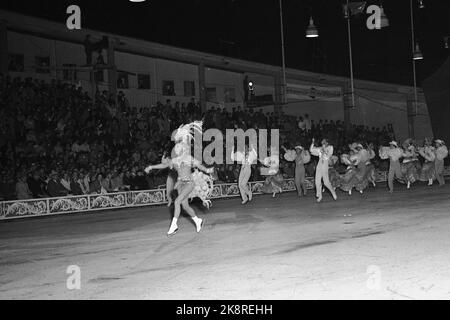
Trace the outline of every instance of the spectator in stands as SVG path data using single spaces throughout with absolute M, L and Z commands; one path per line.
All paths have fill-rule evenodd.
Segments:
M 68 195 L 69 191 L 61 184 L 61 180 L 58 175 L 57 171 L 52 171 L 49 176 L 50 180 L 48 182 L 47 187 L 47 191 L 50 197 L 63 197 Z
M 32 199 L 33 195 L 30 190 L 26 180 L 26 174 L 22 173 L 18 175 L 18 180 L 16 184 L 16 195 L 18 200 L 25 200 Z
M 96 174 L 98 175 L 94 175 L 89 185 L 89 193 L 92 195 L 98 194 L 102 194 L 102 187 L 101 182 L 103 179 L 102 175 L 100 174 Z
M 70 186 L 71 194 L 75 196 L 79 196 L 85 194 L 85 192 L 83 192 L 83 188 L 82 181 L 83 180 L 79 179 L 79 173 L 75 171 L 72 175 L 70 182 Z
M 43 198 L 45 197 L 45 183 L 41 178 L 38 170 L 35 170 L 32 174 L 28 179 L 27 182 L 34 199 Z

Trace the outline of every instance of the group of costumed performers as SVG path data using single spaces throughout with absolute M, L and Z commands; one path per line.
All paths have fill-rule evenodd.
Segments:
M 393 194 L 394 188 L 394 178 L 402 183 L 406 183 L 408 189 L 410 189 L 413 183 L 417 181 L 423 181 L 428 182 L 429 187 L 433 185 L 435 178 L 441 186 L 445 185 L 444 172 L 444 160 L 449 154 L 448 149 L 443 140 L 436 140 L 433 147 L 430 139 L 425 139 L 424 146 L 417 149 L 412 139 L 408 139 L 403 144 L 400 148 L 397 142 L 393 141 L 389 144 L 389 147 L 381 147 L 379 151 L 379 155 L 381 159 L 390 161 L 388 180 L 389 191 Z M 419 154 L 424 160 L 423 164 L 420 163 Z
M 336 192 L 338 188 L 351 195 L 354 189 L 363 194 L 370 184 L 376 186 L 375 168 L 373 162 L 376 155 L 372 144 L 366 145 L 355 143 L 349 145 L 348 153 L 342 154 L 340 158 L 334 154 L 334 148 L 325 138 L 318 147 L 313 139 L 309 151 L 299 144 L 293 150 L 289 150 L 284 147 L 284 160 L 295 163 L 295 186 L 299 197 L 306 196 L 308 187 L 306 177 L 305 165 L 311 162 L 313 156 L 318 158 L 315 170 L 315 184 L 317 203 L 322 202 L 324 193 L 327 188 L 336 202 L 338 198 Z M 198 121 L 181 127 L 172 135 L 175 143 L 171 156 L 164 155 L 160 164 L 148 166 L 145 170 L 148 174 L 153 170 L 169 169 L 167 181 L 167 198 L 169 206 L 174 205 L 174 216 L 167 235 L 172 236 L 178 232 L 178 222 L 182 209 L 188 213 L 194 222 L 198 234 L 202 229 L 204 221 L 198 217 L 190 205 L 190 199 L 199 198 L 208 209 L 211 203 L 209 199 L 213 190 L 214 180 L 214 169 L 205 167 L 198 160 L 191 156 L 192 145 L 196 131 L 202 133 L 203 122 Z M 407 139 L 400 148 L 396 141 L 389 142 L 389 147 L 379 147 L 379 157 L 383 160 L 389 160 L 388 187 L 392 194 L 394 190 L 394 179 L 406 184 L 409 190 L 415 181 L 425 181 L 430 187 L 436 179 L 441 187 L 445 184 L 444 173 L 444 160 L 450 154 L 443 140 L 435 140 L 434 145 L 430 139 L 426 139 L 422 147 L 417 147 L 412 139 Z M 245 147 L 244 152 L 233 152 L 231 156 L 232 161 L 241 165 L 238 185 L 243 206 L 253 200 L 253 192 L 249 185 L 249 181 L 252 173 L 252 166 L 260 162 L 263 166 L 260 173 L 267 178 L 261 192 L 275 195 L 283 192 L 283 176 L 280 170 L 280 156 L 278 151 L 271 147 L 270 156 L 264 159 L 258 159 L 258 153 L 252 145 Z M 334 168 L 339 161 L 347 167 L 344 172 L 340 173 Z M 423 158 L 422 164 L 419 157 Z
M 195 131 L 202 132 L 202 122 L 196 122 L 180 127 L 174 134 L 175 147 L 173 147 L 171 159 L 164 157 L 161 164 L 147 167 L 145 170 L 147 174 L 154 170 L 170 169 L 176 171 L 178 177 L 174 185 L 172 178 L 168 177 L 168 195 L 169 203 L 172 203 L 171 190 L 176 190 L 178 194 L 174 202 L 174 216 L 169 230 L 167 235 L 172 236 L 178 232 L 178 221 L 182 208 L 190 215 L 196 226 L 196 229 L 199 234 L 203 226 L 203 220 L 198 218 L 194 210 L 190 205 L 189 201 L 195 198 L 200 198 L 208 209 L 211 203 L 209 197 L 213 189 L 213 179 L 210 175 L 214 173 L 214 168 L 207 168 L 201 164 L 198 160 L 191 156 L 192 141 L 194 140 L 194 135 Z

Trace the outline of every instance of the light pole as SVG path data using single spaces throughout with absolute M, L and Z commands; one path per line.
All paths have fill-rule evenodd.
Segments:
M 418 111 L 418 102 L 417 77 L 416 64 L 416 60 L 419 60 L 424 59 L 419 50 L 416 50 L 415 32 L 414 27 L 414 17 L 413 4 L 413 0 L 410 0 L 410 7 L 411 29 L 411 34 L 412 56 L 413 73 L 414 89 L 414 100 L 416 112 L 417 115 Z
M 352 106 L 350 107 L 355 107 L 355 95 L 354 74 L 353 60 L 352 45 L 352 39 L 351 28 L 350 19 L 351 15 L 350 12 L 347 12 L 347 28 L 348 36 L 349 52 L 350 68 L 351 92 L 352 102 Z M 349 0 L 347 0 L 347 10 L 349 10 Z
M 282 105 L 285 105 L 287 102 L 287 96 L 286 98 L 287 92 L 287 85 L 286 64 L 285 49 L 284 30 L 283 9 L 282 0 L 279 0 L 280 13 L 281 33 L 281 41 L 282 61 L 282 72 L 283 76 L 282 93 Z

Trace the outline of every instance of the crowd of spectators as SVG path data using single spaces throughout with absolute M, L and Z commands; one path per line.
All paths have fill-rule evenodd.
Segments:
M 300 144 L 308 145 L 312 138 L 319 139 L 323 137 L 330 139 L 337 149 L 355 141 L 369 141 L 379 145 L 392 138 L 393 132 L 391 125 L 381 129 L 355 126 L 346 129 L 341 121 L 320 120 L 316 122 L 307 115 L 301 118 L 239 107 L 229 111 L 221 107 L 212 108 L 204 114 L 193 98 L 188 104 L 167 100 L 165 104 L 158 102 L 155 106 L 140 109 L 131 107 L 122 91 L 115 97 L 106 91 L 98 92 L 93 99 L 79 87 L 54 80 L 49 83 L 29 78 L 25 79 L 4 77 L 0 75 L 0 200 L 25 199 L 74 195 L 108 193 L 129 190 L 149 190 L 165 184 L 165 173 L 158 172 L 146 175 L 143 170 L 149 163 L 159 163 L 163 154 L 171 150 L 171 133 L 182 124 L 201 119 L 205 121 L 205 128 L 232 129 L 280 129 L 282 144 L 290 148 Z M 238 181 L 239 165 L 217 165 L 216 175 L 219 182 L 232 183 Z M 293 174 L 293 165 L 283 162 L 281 166 L 284 173 L 288 176 Z M 252 180 L 261 179 L 256 169 Z

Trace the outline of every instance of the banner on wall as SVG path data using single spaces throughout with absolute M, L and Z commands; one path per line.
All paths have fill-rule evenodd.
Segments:
M 342 87 L 333 87 L 313 86 L 294 84 L 287 84 L 287 99 L 290 101 L 304 101 L 302 100 L 319 101 L 342 102 L 343 96 Z

